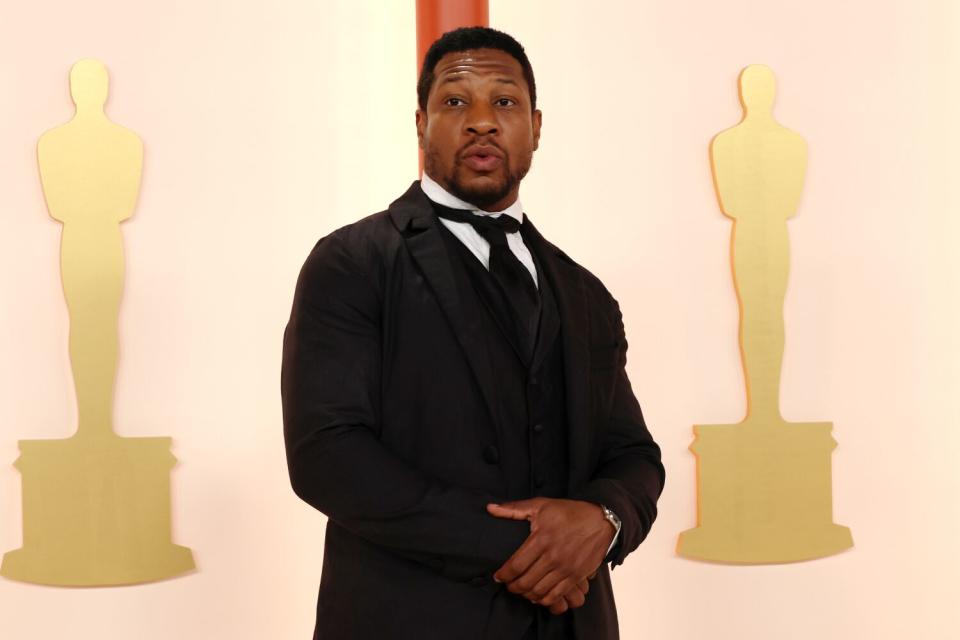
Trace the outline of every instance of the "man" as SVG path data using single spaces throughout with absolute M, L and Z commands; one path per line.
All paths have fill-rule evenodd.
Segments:
M 624 369 L 627 349 L 619 306 L 599 281 L 542 237 L 522 211 L 517 194 L 538 143 L 541 125 L 532 70 L 521 45 L 506 34 L 487 28 L 466 28 L 444 34 L 426 54 L 418 86 L 417 134 L 425 159 L 424 176 L 386 210 L 337 230 L 319 241 L 302 269 L 284 342 L 282 385 L 286 445 L 292 485 L 299 496 L 328 516 L 315 639 L 617 639 L 617 621 L 607 562 L 617 565 L 643 540 L 652 525 L 664 478 L 659 449 L 647 430 Z M 603 217 L 595 211 L 587 225 Z

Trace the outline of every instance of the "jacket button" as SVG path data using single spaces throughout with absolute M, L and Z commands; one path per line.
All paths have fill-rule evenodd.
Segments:
M 538 423 L 533 426 L 533 430 L 535 433 L 539 433 L 543 431 L 543 427 L 544 428 L 542 423 Z
M 500 458 L 498 449 L 493 445 L 488 445 L 483 449 L 482 454 L 483 458 L 487 463 L 492 464 L 496 464 L 499 462 Z
M 535 479 L 535 486 L 539 488 L 540 487 L 542 487 L 544 483 L 544 479 L 543 475 L 538 475 Z

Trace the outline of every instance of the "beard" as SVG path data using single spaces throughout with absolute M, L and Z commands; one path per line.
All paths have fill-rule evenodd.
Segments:
M 468 169 L 463 165 L 460 150 L 455 154 L 453 165 L 447 173 L 438 172 L 438 160 L 439 154 L 435 149 L 424 153 L 424 170 L 453 195 L 466 202 L 485 210 L 507 197 L 526 175 L 531 165 L 532 153 L 522 160 L 514 170 L 510 155 L 501 148 L 503 155 L 498 180 L 479 185 L 465 183 L 464 174 Z

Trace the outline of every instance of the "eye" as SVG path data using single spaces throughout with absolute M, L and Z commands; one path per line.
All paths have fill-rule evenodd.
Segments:
M 452 107 L 461 106 L 466 104 L 464 100 L 458 97 L 450 97 L 445 100 L 445 104 L 449 106 L 454 106 Z
M 506 107 L 513 106 L 517 103 L 515 101 L 509 98 L 500 98 L 495 101 L 496 106 Z

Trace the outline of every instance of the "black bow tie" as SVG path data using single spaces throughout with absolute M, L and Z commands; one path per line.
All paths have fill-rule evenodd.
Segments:
M 434 207 L 437 212 L 438 216 L 458 222 L 465 222 L 471 224 L 483 238 L 492 244 L 500 244 L 501 240 L 505 243 L 505 238 L 503 234 L 516 232 L 520 229 L 521 223 L 511 216 L 506 214 L 502 214 L 496 217 L 489 215 L 477 215 L 468 210 L 456 209 L 434 203 Z

